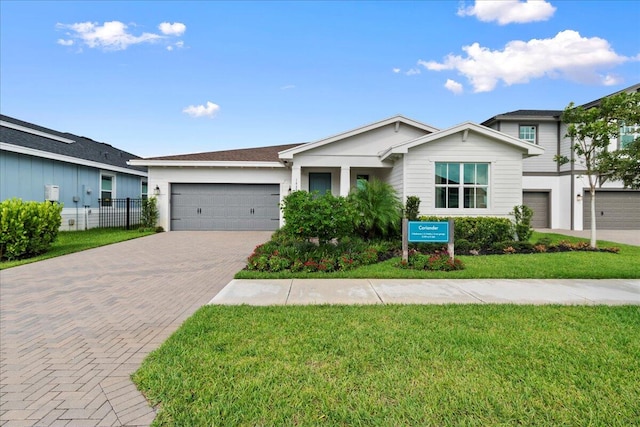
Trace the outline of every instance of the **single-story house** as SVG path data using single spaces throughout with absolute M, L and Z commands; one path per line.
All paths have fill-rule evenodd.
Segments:
M 49 129 L 4 115 L 0 115 L 0 200 L 19 198 L 26 201 L 50 201 L 63 204 L 61 230 L 79 230 L 100 226 L 101 211 L 112 210 L 117 199 L 141 199 L 148 195 L 147 167 L 128 165 L 128 161 L 139 157 L 104 143 L 94 141 L 88 138 Z
M 130 160 L 130 165 L 149 168 L 149 186 L 159 188 L 158 201 L 161 226 L 168 230 L 275 230 L 284 223 L 279 206 L 286 195 L 295 190 L 330 192 L 344 197 L 362 180 L 379 179 L 391 183 L 404 203 L 408 195 L 421 198 L 420 213 L 424 215 L 463 216 L 508 216 L 513 207 L 522 204 L 523 159 L 544 154 L 543 147 L 482 125 L 466 122 L 444 130 L 398 115 L 310 143 L 159 157 Z

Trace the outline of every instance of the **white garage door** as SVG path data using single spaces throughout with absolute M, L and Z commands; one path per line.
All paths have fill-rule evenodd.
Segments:
M 532 228 L 542 229 L 543 228 L 550 228 L 549 219 L 549 191 L 528 191 L 523 193 L 523 204 L 531 208 L 534 213 L 531 222 Z
M 596 192 L 595 202 L 596 226 L 597 229 L 640 230 L 640 191 L 629 190 L 609 191 L 601 190 Z M 590 203 L 591 199 L 590 192 L 586 188 L 584 195 L 583 207 L 584 229 L 590 229 L 591 219 Z
M 279 184 L 171 184 L 171 231 L 216 230 L 276 230 L 279 226 Z

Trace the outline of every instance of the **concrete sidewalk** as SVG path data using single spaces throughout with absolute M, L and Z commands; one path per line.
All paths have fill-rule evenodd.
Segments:
M 543 280 L 538 279 L 518 280 L 500 279 L 466 280 L 363 279 L 287 279 L 283 280 L 231 280 L 209 303 L 217 305 L 297 305 L 320 304 L 427 304 L 470 303 L 541 304 L 590 305 L 600 304 L 613 305 L 640 305 L 640 280 L 630 279 L 597 280 L 593 279 L 565 279 Z

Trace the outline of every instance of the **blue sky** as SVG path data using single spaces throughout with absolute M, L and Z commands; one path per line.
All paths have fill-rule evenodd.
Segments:
M 640 82 L 640 1 L 541 1 L 303 2 L 128 2 L 44 2 L 3 0 L 0 4 L 0 107 L 2 114 L 97 140 L 145 157 L 313 141 L 399 114 L 442 129 L 466 121 L 481 122 L 497 114 L 520 109 L 563 109 L 569 102 L 584 103 Z

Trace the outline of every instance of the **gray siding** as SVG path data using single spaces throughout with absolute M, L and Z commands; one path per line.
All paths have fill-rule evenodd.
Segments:
M 537 125 L 537 144 L 545 149 L 545 154 L 524 159 L 523 164 L 523 172 L 557 172 L 557 165 L 553 158 L 557 154 L 558 132 L 558 126 L 557 122 L 543 122 L 524 121 L 520 122 L 501 122 L 500 127 L 500 131 L 517 138 L 519 137 L 519 126 L 528 124 Z

